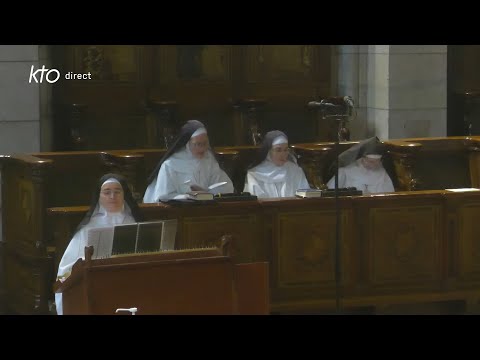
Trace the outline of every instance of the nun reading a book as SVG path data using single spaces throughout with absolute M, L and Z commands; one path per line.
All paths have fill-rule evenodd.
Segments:
M 88 230 L 93 228 L 113 226 L 120 224 L 128 224 L 142 221 L 143 217 L 137 204 L 133 197 L 126 180 L 123 176 L 116 174 L 106 174 L 100 178 L 92 197 L 92 201 L 89 209 L 85 216 L 78 226 L 75 233 L 65 251 L 60 261 L 56 279 L 61 281 L 67 278 L 70 274 L 73 266 L 79 258 L 84 259 L 85 247 L 87 243 L 88 235 Z M 62 293 L 55 293 L 55 302 L 58 315 L 63 315 L 62 300 Z
M 284 132 L 274 130 L 266 134 L 260 148 L 256 159 L 248 169 L 245 184 L 244 191 L 261 198 L 295 197 L 295 194 L 298 189 L 310 189 L 309 185 L 303 170 L 297 164 L 296 158 L 290 151 L 288 145 L 288 139 Z
M 210 145 L 208 134 L 204 124 L 196 120 L 189 120 L 182 128 L 179 134 L 151 174 L 147 180 L 148 186 L 143 198 L 143 203 L 152 203 L 174 199 L 184 199 L 186 194 L 190 192 L 208 192 L 213 194 L 224 193 L 232 193 L 234 189 L 232 181 L 220 166 Z
M 375 193 L 394 192 L 394 187 L 391 179 L 382 164 L 382 160 L 385 150 L 383 145 L 376 136 L 358 143 L 339 155 L 339 177 L 338 188 L 354 187 L 363 192 L 363 194 Z M 334 175 L 327 184 L 329 189 L 334 189 L 335 177 Z

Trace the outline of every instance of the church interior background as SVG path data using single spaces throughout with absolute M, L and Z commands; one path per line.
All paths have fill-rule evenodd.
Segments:
M 219 147 L 257 145 L 264 133 L 275 128 L 288 134 L 291 143 L 334 142 L 337 130 L 335 122 L 325 121 L 317 111 L 306 106 L 309 102 L 331 97 L 352 96 L 355 108 L 355 118 L 347 124 L 352 142 L 376 135 L 382 140 L 480 135 L 480 46 L 476 45 L 61 45 L 0 45 L 0 154 L 78 151 L 156 149 L 168 146 L 181 125 L 188 119 L 199 119 L 207 125 L 212 143 Z M 54 83 L 32 79 L 31 71 L 42 67 L 59 70 L 60 78 Z M 21 208 L 28 210 L 33 199 L 25 197 Z M 88 78 L 72 79 L 76 74 L 89 74 Z

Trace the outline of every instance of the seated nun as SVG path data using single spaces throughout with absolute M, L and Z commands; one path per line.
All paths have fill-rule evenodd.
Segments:
M 92 200 L 90 208 L 83 219 L 78 226 L 75 233 L 65 251 L 59 264 L 57 275 L 57 279 L 63 279 L 69 276 L 73 266 L 79 258 L 84 259 L 84 249 L 87 243 L 88 235 L 88 230 L 92 228 L 113 226 L 119 224 L 125 224 L 139 222 L 144 220 L 138 206 L 133 197 L 124 177 L 117 174 L 106 174 L 100 178 L 97 186 L 93 194 Z M 55 302 L 58 316 L 63 314 L 62 301 L 62 293 L 55 293 Z
M 288 138 L 283 132 L 276 130 L 271 131 L 266 134 L 258 153 L 256 161 L 250 166 L 247 173 L 244 191 L 261 198 L 294 197 L 297 189 L 309 189 L 310 187 L 303 170 L 297 164 L 296 158 L 293 156 L 288 147 Z
M 144 195 L 143 202 L 150 203 L 184 197 L 188 191 L 207 191 L 214 194 L 223 193 L 232 193 L 234 189 L 232 181 L 219 165 L 214 152 L 210 146 L 209 139 L 206 128 L 199 120 L 189 120 L 182 128 L 180 133 L 147 180 L 148 186 Z M 208 188 L 217 184 L 212 190 Z
M 344 152 L 339 157 L 339 175 L 338 188 L 354 187 L 366 194 L 372 193 L 395 192 L 394 187 L 391 179 L 384 168 L 382 162 L 382 157 L 385 149 L 377 137 L 374 137 L 360 142 Z M 335 185 L 335 176 L 333 176 L 327 184 L 329 189 L 334 189 Z

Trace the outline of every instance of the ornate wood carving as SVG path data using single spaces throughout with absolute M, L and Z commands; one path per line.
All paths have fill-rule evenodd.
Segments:
M 277 267 L 279 287 L 294 287 L 308 282 L 315 286 L 325 286 L 334 284 L 335 238 L 335 214 L 331 211 L 319 213 L 315 212 L 307 213 L 283 213 L 279 215 L 277 232 L 278 260 Z
M 480 187 L 480 139 L 467 138 L 465 141 L 465 145 L 467 149 L 468 153 L 469 161 L 470 179 L 472 187 Z
M 182 236 L 183 242 L 179 246 L 184 249 L 200 247 L 220 247 L 220 240 L 222 236 L 227 234 L 232 236 L 233 242 L 231 250 L 232 256 L 236 262 L 250 262 L 255 260 L 255 251 L 251 240 L 257 231 L 257 220 L 255 215 L 220 215 L 216 216 L 185 217 L 183 221 Z
M 11 247 L 7 244 L 5 251 L 6 257 L 4 257 L 6 270 L 6 284 L 9 308 L 14 312 L 23 313 L 44 314 L 48 312 L 48 300 L 52 299 L 53 295 L 51 291 L 52 278 L 51 277 L 51 262 L 49 257 L 32 257 L 19 254 Z
M 173 142 L 177 134 L 180 124 L 177 124 L 176 115 L 178 104 L 174 101 L 169 101 L 153 100 L 147 100 L 147 115 L 146 119 L 147 123 L 146 126 L 147 134 L 147 147 L 152 148 L 168 148 Z
M 329 147 L 321 147 L 296 145 L 292 145 L 292 147 L 299 156 L 299 164 L 303 169 L 309 183 L 312 188 L 321 189 L 325 189 L 327 188 L 326 184 L 329 179 L 325 179 L 324 175 L 326 168 L 326 162 L 327 156 L 333 149 Z
M 310 298 L 312 302 L 335 298 L 335 262 L 336 254 L 335 211 L 330 209 L 326 210 L 304 211 L 294 211 L 282 206 L 284 211 L 273 212 L 273 219 L 272 249 L 270 251 L 272 275 L 271 279 L 272 297 L 275 302 L 282 303 L 294 302 L 303 299 Z M 351 225 L 351 211 L 347 209 L 341 209 L 341 233 L 340 237 L 341 249 L 341 264 L 342 272 L 341 287 L 349 293 L 351 285 L 351 269 L 349 240 L 352 234 L 348 229 Z M 310 207 L 305 203 L 306 207 Z
M 391 141 L 387 142 L 386 141 L 388 152 L 392 157 L 399 187 L 397 190 L 404 191 L 410 191 L 419 190 L 421 186 L 421 181 L 415 174 L 415 169 L 416 157 L 422 146 L 422 144 L 410 142 L 396 142 Z
M 478 236 L 480 229 L 480 223 L 477 216 L 480 212 L 480 194 L 476 192 L 472 193 L 452 193 L 448 192 L 446 195 L 448 215 L 450 220 L 448 224 L 449 228 L 449 239 L 448 250 L 450 255 L 448 258 L 448 265 L 450 280 L 457 280 L 451 282 L 451 286 L 464 287 L 478 286 L 480 279 L 480 243 Z
M 406 206 L 374 208 L 370 209 L 367 234 L 368 246 L 368 271 L 370 285 L 378 289 L 385 288 L 400 287 L 411 288 L 418 284 L 436 286 L 442 275 L 442 259 L 441 254 L 443 233 L 439 230 L 441 222 L 441 206 Z
M 258 146 L 262 140 L 260 120 L 260 115 L 266 103 L 266 99 L 252 98 L 236 100 L 233 105 L 234 111 L 233 123 L 234 131 L 235 145 L 244 145 L 248 144 Z

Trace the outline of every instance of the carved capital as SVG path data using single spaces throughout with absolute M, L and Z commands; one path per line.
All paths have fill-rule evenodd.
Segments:
M 473 187 L 480 187 L 480 138 L 476 139 L 477 138 L 466 138 L 464 142 L 465 148 L 468 154 L 469 165 L 471 185 Z
M 33 164 L 30 168 L 30 173 L 32 181 L 34 184 L 41 185 L 46 184 L 48 180 L 48 178 L 52 164 L 51 162 L 40 162 Z
M 299 156 L 299 164 L 304 171 L 306 176 L 309 183 L 312 188 L 321 189 L 327 189 L 326 182 L 323 176 L 326 164 L 326 159 L 332 148 L 326 147 L 315 147 L 310 146 L 294 145 L 292 147 Z
M 234 101 L 233 106 L 235 113 L 234 119 L 235 139 L 236 145 L 243 145 L 248 144 L 255 145 L 259 145 L 261 141 L 261 134 L 259 120 L 259 114 L 263 109 L 266 103 L 266 99 L 254 98 L 245 98 Z
M 167 149 L 173 142 L 178 130 L 177 115 L 178 104 L 176 101 L 152 99 L 148 99 L 146 102 L 146 107 L 147 115 L 146 120 L 147 138 L 147 142 L 150 147 L 155 147 L 162 146 Z
M 388 152 L 392 158 L 396 175 L 398 181 L 399 191 L 412 191 L 420 189 L 421 185 L 421 180 L 415 175 L 415 166 L 418 153 L 423 145 L 417 143 L 399 142 L 385 142 Z

